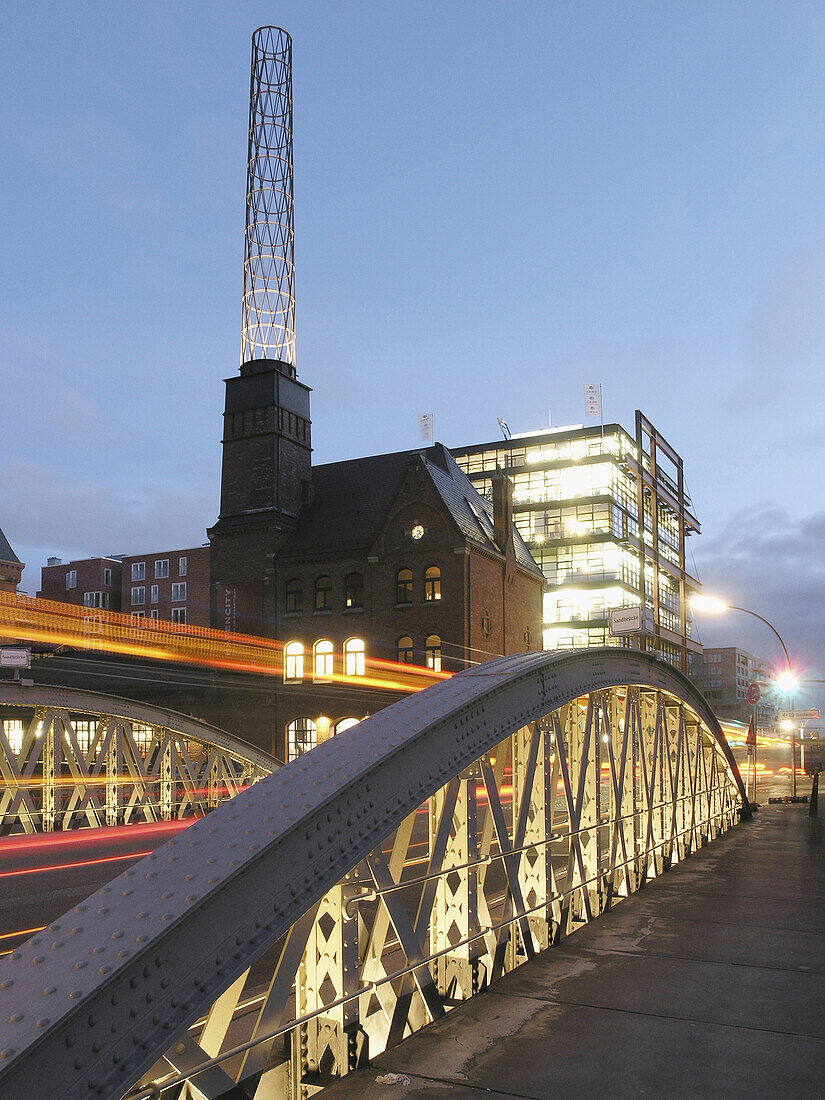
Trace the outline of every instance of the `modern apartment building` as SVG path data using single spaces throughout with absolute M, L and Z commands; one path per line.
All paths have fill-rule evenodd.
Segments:
M 713 647 L 704 649 L 701 664 L 701 672 L 696 676 L 697 684 L 718 718 L 739 721 L 745 723 L 749 722 L 754 709 L 746 697 L 748 686 L 755 682 L 760 684 L 761 693 L 756 712 L 757 726 L 761 728 L 773 727 L 777 721 L 779 701 L 769 682 L 775 678 L 775 672 L 768 661 L 736 647 Z
M 685 486 L 682 458 L 639 410 L 635 413 L 635 436 L 619 424 L 551 428 L 451 450 L 457 462 L 484 496 L 490 496 L 495 469 L 505 469 L 513 483 L 515 524 L 546 577 L 542 641 L 548 650 L 609 645 L 635 645 L 652 652 L 687 672 L 702 648 L 693 638 L 687 599 L 700 587 L 686 565 L 687 537 L 700 531 Z M 610 610 L 634 606 L 648 609 L 644 633 L 623 637 L 610 635 Z
M 209 546 L 204 546 L 126 556 L 83 559 L 66 563 L 51 557 L 41 571 L 41 586 L 38 597 L 89 608 L 124 612 L 136 619 L 146 618 L 208 626 L 210 601 L 209 576 Z

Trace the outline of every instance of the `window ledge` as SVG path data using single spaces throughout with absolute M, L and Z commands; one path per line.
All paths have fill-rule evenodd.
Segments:
M 345 614 L 364 613 L 364 606 L 359 606 L 357 607 L 346 607 L 343 609 Z
M 298 618 L 302 616 L 303 612 L 301 611 L 284 611 L 284 618 Z
M 333 611 L 330 607 L 330 609 L 315 609 L 313 612 L 314 615 L 319 616 L 328 616 L 332 615 Z

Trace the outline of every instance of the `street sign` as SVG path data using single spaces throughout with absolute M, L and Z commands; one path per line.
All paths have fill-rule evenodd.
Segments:
M 756 683 L 751 683 L 748 687 L 746 695 L 747 701 L 752 705 L 756 705 L 761 697 L 761 691 L 760 686 Z
M 810 708 L 803 710 L 783 710 L 779 712 L 779 720 L 799 720 L 820 719 L 820 708 Z
M 5 668 L 26 669 L 30 668 L 31 650 L 19 647 L 4 647 L 0 649 L 0 668 Z
M 611 609 L 609 616 L 610 635 L 618 636 L 641 633 L 645 631 L 653 634 L 654 628 L 652 609 L 639 606 Z

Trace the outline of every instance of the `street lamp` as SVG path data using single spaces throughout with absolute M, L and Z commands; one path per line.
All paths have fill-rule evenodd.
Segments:
M 728 604 L 724 601 L 715 597 L 700 595 L 694 595 L 690 600 L 691 609 L 707 612 L 713 614 L 723 613 L 728 610 L 737 611 L 748 614 L 758 619 L 772 631 L 781 646 L 785 659 L 786 669 L 777 680 L 784 678 L 787 686 L 791 689 L 795 686 L 795 679 L 792 672 L 788 650 L 781 636 L 772 623 L 759 614 L 749 609 Z
M 788 710 L 793 716 L 793 693 L 797 682 L 792 670 L 790 656 L 784 641 L 776 628 L 765 618 L 753 610 L 728 604 L 719 598 L 696 594 L 690 600 L 692 609 L 716 614 L 731 610 L 751 615 L 767 626 L 772 631 L 780 645 L 785 659 L 785 668 L 776 678 L 775 682 L 778 689 L 788 695 Z M 790 722 L 791 730 L 790 734 L 792 757 L 792 796 L 796 799 L 796 761 L 795 742 L 793 721 Z M 782 728 L 787 728 L 783 721 Z

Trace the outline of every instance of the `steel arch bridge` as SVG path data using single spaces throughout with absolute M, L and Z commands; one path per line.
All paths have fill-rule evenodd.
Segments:
M 569 654 L 528 654 L 494 660 L 403 700 L 274 773 L 165 844 L 0 962 L 0 1092 L 57 1097 L 305 1097 L 478 991 L 504 972 L 570 933 L 729 827 L 749 809 L 735 761 L 706 702 L 685 677 L 646 654 L 608 648 Z
M 205 813 L 278 767 L 273 757 L 200 720 L 156 707 L 99 693 L 8 681 L 0 684 L 0 835 L 128 824 L 182 818 Z

